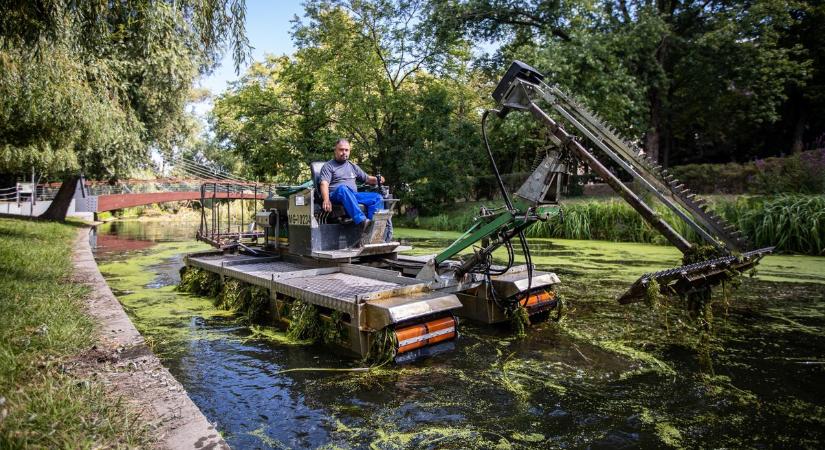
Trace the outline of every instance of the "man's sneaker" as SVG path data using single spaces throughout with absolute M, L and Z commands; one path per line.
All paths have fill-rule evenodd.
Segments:
M 366 219 L 360 224 L 361 226 L 361 234 L 363 235 L 365 234 L 369 231 L 372 224 L 372 220 L 368 219 Z
M 371 243 L 372 225 L 373 221 L 369 219 L 365 219 L 361 224 L 361 236 L 359 240 L 358 246 L 361 247 L 365 246 Z

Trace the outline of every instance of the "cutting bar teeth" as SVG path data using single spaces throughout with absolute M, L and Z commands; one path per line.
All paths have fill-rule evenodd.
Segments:
M 652 281 L 656 281 L 660 288 L 660 293 L 664 295 L 676 294 L 681 296 L 690 292 L 709 288 L 755 267 L 764 256 L 772 252 L 774 247 L 767 247 L 735 255 L 725 256 L 643 275 L 618 299 L 619 303 L 624 304 L 634 303 L 644 300 L 649 285 Z

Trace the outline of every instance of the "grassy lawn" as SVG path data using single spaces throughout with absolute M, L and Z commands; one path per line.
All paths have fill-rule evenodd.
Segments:
M 86 287 L 70 281 L 72 243 L 76 237 L 77 227 L 70 224 L 46 223 L 0 218 L 0 448 L 63 448 L 134 447 L 146 444 L 146 429 L 135 425 L 135 416 L 127 411 L 125 405 L 105 393 L 103 386 L 91 376 L 85 378 L 69 374 L 65 370 L 79 353 L 93 346 L 95 331 L 94 323 L 84 312 L 84 297 L 87 293 Z

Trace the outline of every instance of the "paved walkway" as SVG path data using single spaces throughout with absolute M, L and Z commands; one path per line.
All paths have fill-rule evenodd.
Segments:
M 88 311 L 99 323 L 99 338 L 96 345 L 96 351 L 116 356 L 97 372 L 101 381 L 110 387 L 112 392 L 130 401 L 145 421 L 154 431 L 157 447 L 167 449 L 229 449 L 228 445 L 188 396 L 182 386 L 169 372 L 152 352 L 132 323 L 100 273 L 89 244 L 89 228 L 83 228 L 79 232 L 74 245 L 73 261 L 75 270 L 74 280 L 86 284 L 92 289 L 88 301 Z

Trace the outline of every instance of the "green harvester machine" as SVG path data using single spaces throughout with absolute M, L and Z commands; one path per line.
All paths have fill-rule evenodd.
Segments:
M 483 113 L 481 129 L 492 170 L 498 182 L 504 205 L 495 209 L 482 208 L 471 227 L 451 245 L 436 255 L 425 257 L 403 255 L 410 248 L 393 239 L 391 219 L 395 202 L 384 185 L 377 187 L 385 198 L 385 209 L 378 211 L 365 236 L 338 205 L 330 213 L 322 210 L 318 182 L 322 162 L 311 163 L 312 181 L 299 186 L 283 186 L 263 201 L 263 209 L 256 214 L 255 223 L 262 232 L 216 236 L 203 218 L 198 236 L 218 248 L 214 251 L 189 254 L 184 264 L 219 275 L 221 280 L 234 279 L 269 290 L 271 318 L 288 323 L 290 307 L 297 302 L 314 305 L 322 318 L 344 331 L 333 345 L 367 357 L 379 342 L 388 342 L 397 361 L 450 349 L 452 341 L 458 337 L 458 316 L 486 324 L 510 321 L 514 314 L 527 314 L 534 320 L 562 306 L 554 288 L 561 282 L 556 274 L 534 269 L 524 231 L 537 221 L 564 220 L 560 203 L 564 183 L 574 160 L 584 163 L 685 255 L 696 249 L 598 157 L 625 171 L 639 187 L 671 210 L 713 249 L 714 258 L 641 276 L 618 300 L 623 304 L 642 300 L 653 282 L 664 295 L 686 296 L 708 292 L 711 287 L 754 267 L 772 248 L 753 249 L 744 235 L 709 209 L 707 204 L 597 117 L 554 86 L 545 83 L 542 73 L 519 61 L 513 63 L 492 94 L 499 107 Z M 531 206 L 523 210 L 515 207 L 502 181 L 487 140 L 486 123 L 491 114 L 503 119 L 513 112 L 527 112 L 546 127 L 552 147 L 541 151 L 539 164 L 515 194 Z M 514 241 L 518 239 L 526 264 L 515 265 Z M 496 265 L 492 252 L 505 247 L 508 261 Z M 561 121 L 575 128 L 588 143 L 588 147 L 562 127 Z

